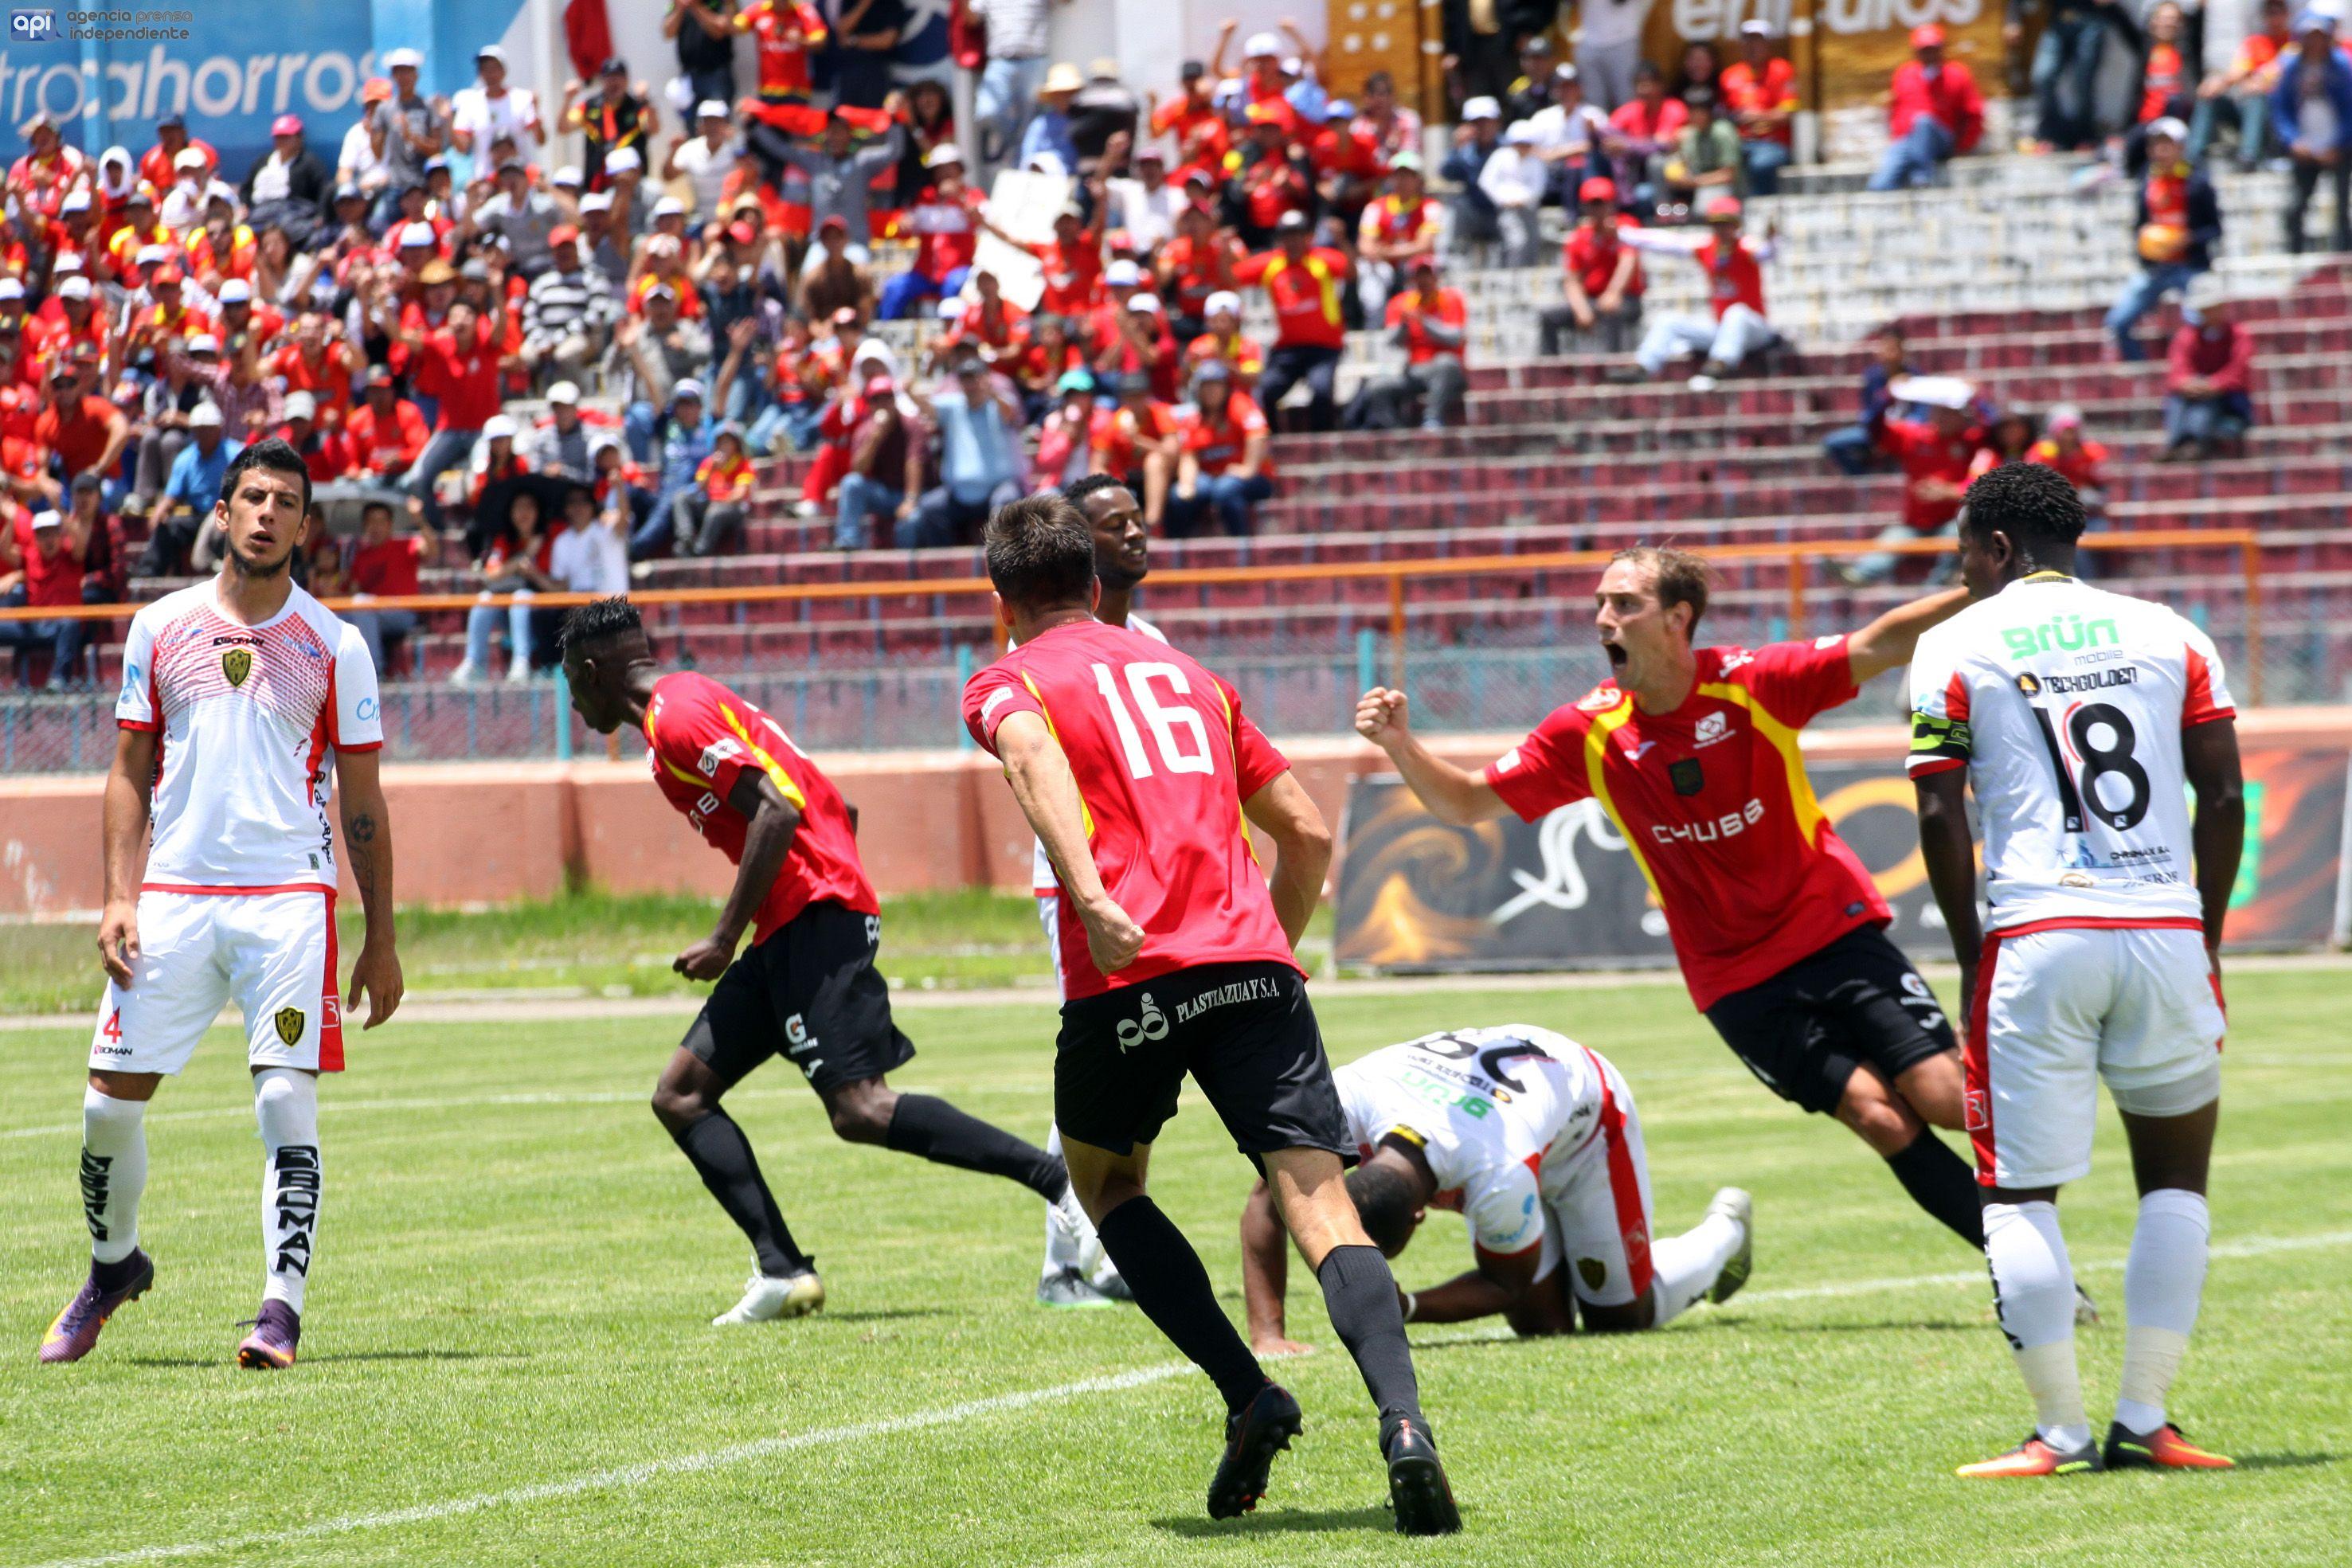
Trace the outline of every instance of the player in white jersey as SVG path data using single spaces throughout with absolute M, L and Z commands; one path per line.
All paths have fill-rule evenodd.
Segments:
M 2231 1461 L 2190 1446 L 2166 1416 L 2165 1401 L 2198 1312 L 2208 1254 L 2207 1168 L 2218 1111 L 2222 1013 L 2217 954 L 2242 846 L 2243 808 L 2232 703 L 2213 643 L 2196 625 L 2165 607 L 2088 586 L 2072 575 L 2084 514 L 2073 486 L 2047 467 L 2019 465 L 1994 470 L 1969 487 L 1960 526 L 1961 569 L 1979 602 L 1922 637 L 1912 667 L 1914 736 L 1911 756 L 1926 864 L 1972 998 L 1964 1054 L 1966 1124 L 1974 1142 L 1997 1310 L 2036 1408 L 2036 1430 L 2014 1451 L 1958 1471 L 1974 1478 L 2060 1475 L 2113 1467 L 2225 1468 Z M 2087 1424 L 2073 1341 L 2074 1278 L 2054 1207 L 2058 1186 L 2087 1174 L 2101 1080 L 2122 1114 L 2141 1198 L 2125 1282 L 2127 1329 L 2117 1406 L 2103 1450 Z M 1973 786 L 1981 820 L 1988 913 L 1980 923 L 1965 795 Z
M 1598 1053 L 1548 1029 L 1513 1024 L 1449 1031 L 1384 1048 L 1338 1069 L 1336 1076 L 1349 1127 L 1362 1161 L 1346 1180 L 1368 1236 L 1391 1258 L 1402 1251 L 1431 1206 L 1461 1212 L 1469 1228 L 1475 1268 L 1403 1300 L 1407 1321 L 1452 1323 L 1501 1313 L 1521 1335 L 1571 1332 L 1580 1314 L 1587 1331 L 1633 1331 L 1662 1326 L 1702 1298 L 1725 1301 L 1747 1281 L 1752 1260 L 1752 1201 L 1741 1188 L 1719 1189 L 1698 1227 L 1679 1236 L 1654 1240 L 1650 1186 L 1638 1113 L 1620 1071 Z M 1245 1307 L 1252 1341 L 1261 1354 L 1298 1349 L 1285 1338 L 1286 1250 L 1281 1225 L 1263 1181 L 1245 1205 L 1242 1224 Z
M 1119 477 L 1097 474 L 1075 481 L 1061 493 L 1083 513 L 1094 533 L 1099 596 L 1096 618 L 1165 643 L 1165 635 L 1131 609 L 1132 591 L 1149 572 L 1149 536 L 1140 506 Z M 1051 1307 L 1100 1307 L 1132 1299 L 1115 1266 L 1102 1251 L 1093 1227 L 1072 1196 L 1048 1207 L 1045 1250 L 1035 1298 Z M 1032 886 L 1060 990 L 1059 885 L 1041 840 L 1034 842 Z M 1063 1154 L 1059 1128 L 1050 1125 L 1045 1149 L 1058 1158 Z
M 342 1069 L 341 1009 L 369 996 L 369 1029 L 391 1017 L 403 991 L 393 926 L 391 827 L 376 768 L 382 729 L 373 666 L 360 633 L 292 583 L 288 570 L 303 536 L 310 484 L 300 456 L 274 438 L 247 446 L 228 466 L 215 510 L 229 547 L 217 576 L 142 608 L 125 643 L 118 750 L 104 791 L 104 910 L 97 939 L 108 982 L 89 1053 L 79 1179 L 93 1253 L 89 1277 L 53 1322 L 38 1352 L 42 1363 L 75 1361 L 90 1351 L 110 1314 L 152 1283 L 154 1265 L 139 1245 L 137 1209 L 147 1170 L 142 1113 L 163 1077 L 179 1071 L 229 998 L 242 1010 L 263 1152 L 264 1301 L 253 1331 L 236 1349 L 240 1365 L 276 1369 L 294 1363 L 321 1197 L 315 1075 Z M 331 777 L 367 927 L 347 998 L 338 1001 L 333 911 L 338 873 L 326 804 Z

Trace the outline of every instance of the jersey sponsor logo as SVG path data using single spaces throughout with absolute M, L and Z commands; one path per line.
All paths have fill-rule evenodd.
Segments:
M 1500 755 L 1491 766 L 1491 770 L 1497 774 L 1507 773 L 1516 768 L 1521 760 L 1519 753 L 1516 747 Z
M 2042 684 L 2037 674 L 2030 671 L 2020 673 L 2016 678 L 2017 689 L 2023 695 L 2030 697 L 2041 695 Z
M 1138 1019 L 1119 1020 L 1116 1027 L 1116 1035 L 1123 1055 L 1146 1040 L 1158 1041 L 1167 1038 L 1170 1028 L 1167 1018 L 1148 990 L 1139 996 L 1140 1010 Z
M 1008 687 L 1000 687 L 984 701 L 981 710 L 981 718 L 984 726 L 992 717 L 996 710 L 1013 696 L 1013 692 Z
M 1524 1199 L 1518 1222 L 1507 1231 L 1499 1231 L 1480 1239 L 1488 1251 L 1513 1250 L 1539 1225 L 1536 1216 L 1536 1197 L 1530 1195 Z
M 1579 702 L 1578 706 L 1580 709 L 1591 712 L 1605 711 L 1617 706 L 1622 699 L 1622 693 L 1612 684 L 1597 688 Z
M 1728 735 L 1727 716 L 1723 711 L 1718 710 L 1701 716 L 1694 729 L 1694 744 L 1697 747 L 1706 747 L 1727 738 Z
M 121 699 L 125 702 L 133 700 L 141 695 L 144 681 L 144 672 L 133 662 L 124 666 Z
M 223 673 L 232 687 L 241 687 L 250 674 L 253 662 L 253 653 L 249 649 L 243 647 L 231 647 L 222 653 Z
M 2011 657 L 2024 659 L 2053 651 L 2074 652 L 2096 647 L 2103 638 L 2110 644 L 2120 645 L 2121 640 L 2117 623 L 2109 618 L 2086 622 L 2080 614 L 2055 616 L 2036 625 L 2003 628 L 2001 633 Z
M 726 761 L 744 755 L 742 747 L 733 739 L 722 737 L 713 742 L 702 752 L 698 763 L 698 770 L 707 778 L 714 778 L 718 768 Z
M 1987 1092 L 1982 1089 L 1971 1087 L 1964 1089 L 1964 1131 L 1979 1132 L 1990 1129 L 1990 1122 Z
M 112 1156 L 96 1156 L 85 1149 L 80 1155 L 79 1185 L 84 1203 L 87 1227 L 93 1240 L 102 1242 L 110 1239 L 103 1216 L 110 1199 L 110 1168 L 114 1161 Z
M 1675 759 L 1670 764 L 1668 771 L 1673 787 L 1678 795 L 1688 797 L 1700 793 L 1705 784 L 1703 767 L 1696 758 Z
M 1176 1009 L 1176 1022 L 1186 1022 L 1210 1009 L 1246 1001 L 1277 999 L 1281 989 L 1272 977 L 1258 977 L 1249 980 L 1227 985 L 1180 1001 Z
M 362 699 L 356 706 L 354 712 L 355 717 L 359 722 L 372 722 L 379 716 L 380 706 L 378 699 L 373 695 Z
M 272 1271 L 306 1275 L 311 1259 L 320 1184 L 320 1160 L 317 1146 L 289 1145 L 279 1147 L 272 1161 L 272 1207 L 278 1234 Z
M 1724 813 L 1718 817 L 1693 823 L 1653 825 L 1651 831 L 1654 841 L 1662 845 L 1671 846 L 1676 843 L 1707 843 L 1738 835 L 1761 819 L 1766 810 L 1759 798 L 1752 798 L 1738 811 Z
M 306 1019 L 304 1012 L 298 1008 L 287 1007 L 277 1010 L 272 1019 L 275 1030 L 281 1041 L 289 1046 L 297 1044 L 302 1037 Z
M 2082 674 L 2053 674 L 2042 681 L 2042 687 L 2055 695 L 2137 684 L 2139 671 L 2137 665 L 2120 664 Z
M 1843 634 L 1827 634 L 1816 638 L 1812 645 L 1818 650 L 1826 651 L 1840 644 Z

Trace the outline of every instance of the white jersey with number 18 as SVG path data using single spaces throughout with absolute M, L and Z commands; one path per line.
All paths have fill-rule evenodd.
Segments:
M 2165 606 L 2092 587 L 2066 575 L 2043 572 L 2017 580 L 1922 636 L 1911 667 L 1914 733 L 1908 768 L 1913 777 L 1966 766 L 1980 812 L 1991 933 L 2040 924 L 2147 924 L 2200 917 L 2180 737 L 2187 727 L 2234 716 L 2221 662 L 2211 641 L 2193 623 Z

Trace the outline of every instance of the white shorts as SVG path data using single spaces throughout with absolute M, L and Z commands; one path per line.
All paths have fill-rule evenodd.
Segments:
M 228 999 L 235 998 L 247 1021 L 251 1065 L 334 1071 L 343 1069 L 331 889 L 316 886 L 269 892 L 183 893 L 150 887 L 138 898 L 139 948 L 131 987 L 108 982 L 89 1060 L 91 1070 L 172 1074 L 181 1071 Z
M 2199 928 L 2191 926 L 2065 926 L 1988 937 L 1964 1052 L 1966 1119 L 1983 1186 L 2027 1189 L 2058 1186 L 2088 1174 L 2099 1082 L 2105 1081 L 2120 1111 L 2156 1118 L 2185 1114 L 2214 1101 L 2220 1089 L 2219 1050 L 2225 1020 Z
M 1651 1256 L 1651 1191 L 1638 1113 L 1629 1089 L 1613 1065 L 1595 1055 L 1604 1090 L 1598 1127 L 1587 1143 L 1556 1168 L 1549 1166 L 1539 1174 L 1548 1219 L 1536 1278 L 1544 1279 L 1565 1260 L 1570 1263 L 1570 1288 L 1578 1301 L 1594 1306 L 1620 1306 L 1645 1297 L 1654 1276 Z
M 1054 972 L 1057 997 L 1064 996 L 1065 983 L 1062 969 L 1058 916 L 1060 899 L 1058 891 L 1035 893 L 1040 919 Z

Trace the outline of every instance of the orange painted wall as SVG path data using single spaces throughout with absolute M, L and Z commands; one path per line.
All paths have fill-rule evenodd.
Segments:
M 640 762 L 387 766 L 384 780 L 394 825 L 397 897 L 405 904 L 476 905 L 559 894 L 572 879 L 618 892 L 725 892 L 730 870 L 657 796 Z M 992 759 L 975 752 L 836 754 L 818 759 L 860 812 L 860 841 L 870 875 L 883 894 L 978 885 L 1025 890 L 1030 879 L 1031 837 Z M 0 779 L 0 916 L 62 916 L 100 903 L 100 779 L 94 777 Z M 1337 830 L 1349 777 L 1387 768 L 1386 759 L 1365 744 L 1339 738 L 1296 741 L 1285 747 L 1300 779 Z M 2296 708 L 2246 714 L 2240 726 L 2252 740 L 2352 745 L 2352 708 Z M 1824 758 L 1900 758 L 1907 738 L 1897 727 L 1883 726 L 1809 734 L 1808 752 Z M 1517 737 L 1446 737 L 1439 749 L 1466 765 L 1484 763 Z

